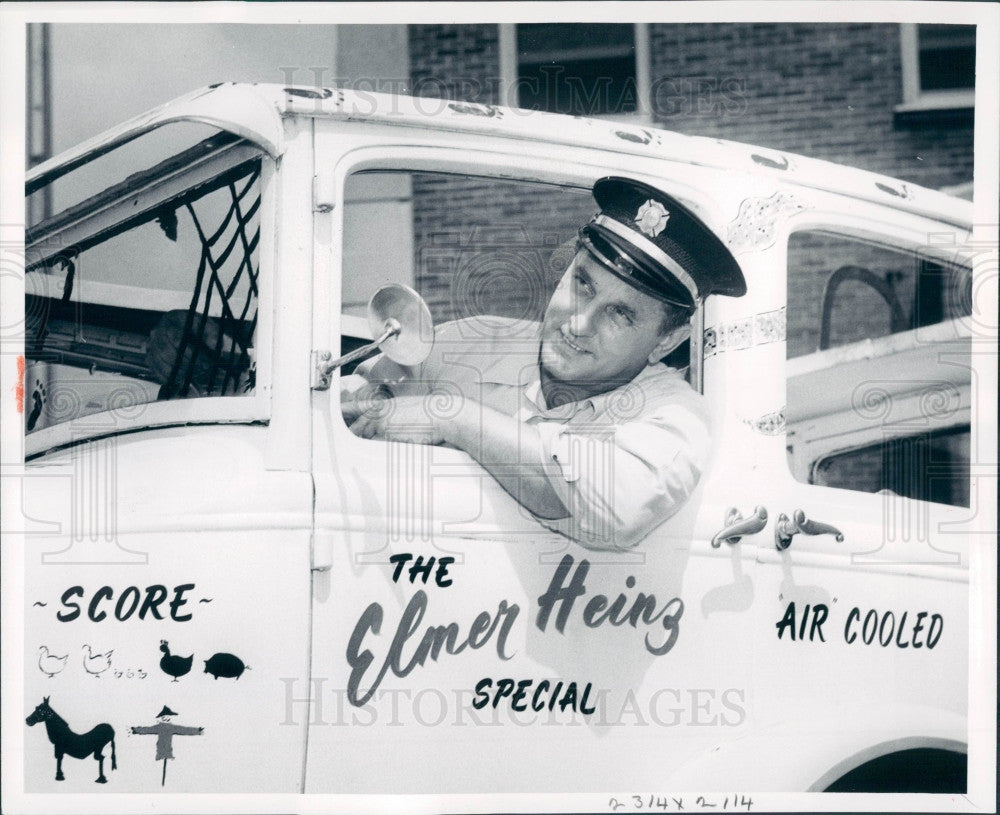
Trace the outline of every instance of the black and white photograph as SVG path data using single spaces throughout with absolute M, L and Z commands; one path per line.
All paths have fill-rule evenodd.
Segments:
M 0 8 L 0 276 L 2 407 L 2 811 L 11 815 L 102 813 L 996 811 L 997 392 L 1000 7 L 988 2 L 480 3 L 4 3 Z

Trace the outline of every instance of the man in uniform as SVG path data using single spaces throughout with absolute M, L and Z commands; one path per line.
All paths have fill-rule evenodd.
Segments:
M 344 414 L 353 432 L 363 437 L 450 445 L 471 454 L 540 523 L 590 548 L 623 549 L 633 545 L 678 510 L 695 487 L 710 452 L 710 436 L 702 397 L 689 386 L 681 372 L 661 362 L 690 336 L 690 319 L 699 301 L 711 294 L 741 296 L 747 290 L 739 266 L 724 244 L 689 210 L 661 191 L 631 179 L 610 177 L 599 180 L 592 191 L 601 211 L 580 230 L 575 254 L 550 300 L 540 324 L 499 317 L 477 317 L 446 323 L 436 328 L 434 350 L 416 372 L 407 372 L 383 356 L 362 372 L 369 385 L 343 397 Z

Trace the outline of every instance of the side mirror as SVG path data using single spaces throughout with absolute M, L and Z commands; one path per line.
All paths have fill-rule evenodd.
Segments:
M 313 389 L 324 390 L 330 387 L 330 376 L 334 370 L 346 364 L 364 359 L 380 351 L 393 361 L 405 366 L 418 365 L 426 359 L 433 346 L 433 321 L 427 304 L 415 290 L 400 284 L 389 284 L 377 290 L 372 296 L 368 305 L 368 323 L 375 341 L 333 360 L 317 360 L 313 374 Z

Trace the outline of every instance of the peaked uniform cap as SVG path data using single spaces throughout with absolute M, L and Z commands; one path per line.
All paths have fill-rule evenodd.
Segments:
M 160 718 L 164 716 L 174 716 L 179 715 L 173 711 L 168 707 L 164 706 L 161 711 L 157 714 L 156 718 Z
M 644 183 L 623 177 L 605 177 L 595 183 L 592 193 L 601 210 L 580 232 L 580 239 L 593 256 L 607 269 L 646 294 L 682 307 L 693 308 L 697 300 L 712 294 L 740 296 L 746 293 L 746 283 L 739 265 L 727 247 L 704 222 L 673 197 Z

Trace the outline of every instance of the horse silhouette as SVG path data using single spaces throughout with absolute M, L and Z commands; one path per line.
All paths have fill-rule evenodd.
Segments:
M 115 732 L 111 725 L 106 723 L 99 724 L 84 734 L 78 734 L 72 731 L 66 721 L 59 716 L 49 705 L 49 697 L 45 697 L 26 720 L 27 725 L 32 726 L 44 720 L 49 741 L 53 744 L 57 767 L 55 780 L 60 781 L 65 779 L 61 768 L 63 756 L 67 754 L 75 758 L 82 759 L 92 754 L 99 764 L 99 775 L 95 783 L 108 783 L 103 771 L 104 756 L 103 749 L 110 741 L 111 749 L 111 769 L 116 771 Z

